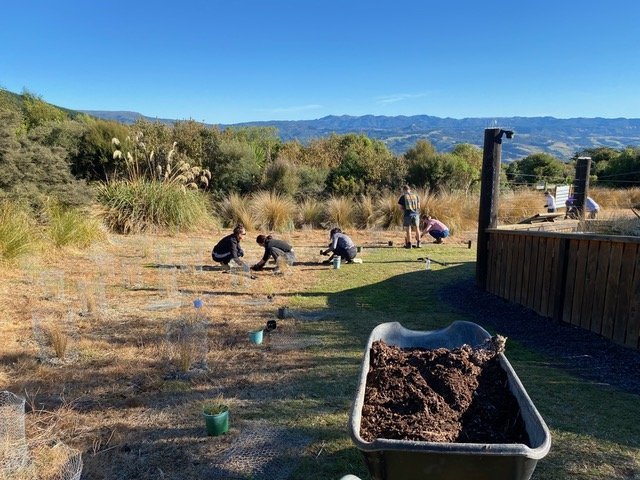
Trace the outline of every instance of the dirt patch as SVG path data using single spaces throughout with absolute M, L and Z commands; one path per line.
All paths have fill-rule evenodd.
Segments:
M 507 387 L 507 375 L 500 365 L 497 353 L 505 346 L 475 349 L 467 345 L 453 350 L 442 348 L 432 350 L 420 348 L 404 349 L 377 340 L 372 346 L 370 354 L 370 368 L 367 378 L 360 433 L 363 439 L 370 441 L 378 438 L 438 442 L 467 443 L 529 443 L 516 399 Z

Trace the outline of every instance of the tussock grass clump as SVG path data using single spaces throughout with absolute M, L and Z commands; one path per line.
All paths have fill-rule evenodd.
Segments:
M 58 325 L 52 323 L 45 326 L 43 330 L 47 340 L 55 355 L 59 359 L 64 360 L 67 352 L 69 337 L 65 331 Z
M 478 197 L 473 195 L 469 195 L 463 192 L 450 192 L 442 191 L 435 195 L 427 195 L 421 198 L 421 211 L 426 214 L 443 222 L 448 226 L 452 234 L 463 231 L 473 230 L 477 228 L 478 210 Z
M 355 217 L 357 228 L 369 229 L 375 227 L 377 222 L 377 213 L 375 201 L 371 196 L 363 194 L 359 196 L 355 206 Z
M 96 241 L 104 239 L 105 235 L 101 228 L 100 222 L 95 219 L 90 217 L 84 212 L 78 209 L 72 208 L 65 208 L 57 203 L 49 203 L 45 209 L 45 215 L 48 220 L 48 231 L 49 237 L 54 245 L 58 247 L 69 246 L 84 248 L 88 247 Z
M 542 213 L 546 212 L 545 201 L 544 194 L 539 191 L 525 190 L 519 190 L 501 194 L 498 212 L 498 224 L 514 224 L 525 218 L 535 215 L 537 213 Z
M 207 202 L 205 196 L 197 190 L 183 188 L 179 185 L 141 179 L 134 181 L 116 181 L 100 185 L 98 192 L 98 197 L 105 209 L 103 215 L 106 225 L 114 232 L 127 234 L 166 229 L 181 231 L 186 231 L 196 228 L 210 222 L 207 209 Z
M 382 196 L 376 201 L 376 205 L 378 213 L 378 223 L 380 227 L 387 229 L 397 228 L 402 226 L 403 213 L 401 207 L 398 203 L 399 195 L 389 193 Z
M 274 192 L 261 191 L 256 193 L 252 196 L 250 205 L 251 211 L 258 227 L 264 230 L 273 231 L 284 231 L 293 229 L 293 221 L 295 210 L 295 206 L 292 200 Z
M 307 198 L 298 204 L 296 215 L 296 226 L 300 227 L 307 226 L 313 228 L 319 228 L 325 220 L 325 207 L 322 202 L 314 198 Z
M 36 250 L 38 243 L 38 234 L 35 220 L 32 217 L 27 210 L 12 202 L 5 201 L 0 203 L 0 260 L 7 261 L 11 261 L 19 257 L 30 253 Z
M 339 196 L 331 196 L 326 203 L 326 220 L 328 224 L 342 227 L 343 228 L 348 228 L 353 226 L 354 220 L 355 202 L 350 198 Z
M 600 205 L 602 210 L 633 208 L 640 209 L 640 188 L 618 189 L 595 187 L 590 189 L 589 195 Z
M 232 193 L 219 204 L 219 214 L 221 218 L 223 226 L 228 227 L 232 227 L 239 224 L 243 225 L 248 230 L 254 229 L 255 221 L 250 209 L 250 203 L 248 199 L 235 193 Z

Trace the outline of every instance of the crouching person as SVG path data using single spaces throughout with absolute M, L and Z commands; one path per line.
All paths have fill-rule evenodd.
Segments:
M 229 264 L 232 259 L 240 266 L 245 266 L 245 262 L 240 259 L 244 256 L 244 252 L 241 247 L 240 243 L 246 234 L 245 228 L 241 225 L 237 225 L 234 229 L 232 234 L 224 237 L 214 246 L 212 253 L 212 259 L 216 262 L 220 263 L 223 270 L 230 270 Z
M 279 272 L 280 261 L 284 260 L 289 265 L 293 265 L 295 261 L 295 254 L 291 245 L 283 240 L 273 239 L 272 236 L 258 235 L 256 241 L 260 246 L 264 247 L 264 254 L 261 260 L 250 268 L 255 271 L 262 270 L 269 259 L 273 258 L 276 263 L 275 272 Z
M 333 228 L 330 232 L 330 242 L 327 249 L 321 252 L 322 255 L 327 255 L 331 253 L 331 257 L 323 262 L 324 264 L 328 264 L 332 262 L 334 257 L 339 256 L 346 263 L 354 263 L 353 260 L 356 256 L 357 252 L 357 248 L 351 238 L 342 232 L 340 228 Z

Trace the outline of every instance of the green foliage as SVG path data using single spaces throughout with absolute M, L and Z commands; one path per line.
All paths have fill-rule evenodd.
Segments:
M 43 101 L 40 97 L 33 94 L 25 90 L 22 95 L 23 101 L 22 106 L 25 125 L 28 131 L 37 126 L 42 125 L 48 122 L 60 122 L 66 119 L 67 115 L 61 109 Z
M 52 197 L 64 204 L 71 205 L 80 205 L 88 203 L 91 198 L 90 191 L 84 183 L 74 179 L 70 172 L 66 151 L 62 147 L 45 145 L 33 140 L 20 132 L 21 116 L 14 112 L 0 112 L 0 191 L 4 197 L 25 201 L 34 206 L 42 206 L 47 197 Z
M 609 186 L 626 188 L 640 184 L 640 147 L 628 147 L 621 152 L 616 156 L 612 156 L 601 171 L 599 177 L 599 183 Z
M 45 208 L 44 216 L 47 220 L 48 234 L 53 244 L 57 247 L 72 246 L 82 248 L 90 247 L 94 242 L 104 239 L 105 236 L 98 220 L 87 215 L 87 212 L 76 208 L 63 207 L 58 202 L 50 201 Z
M 114 157 L 112 139 L 119 138 L 124 140 L 129 137 L 129 128 L 117 122 L 91 119 L 87 119 L 86 128 L 79 140 L 78 151 L 71 157 L 71 170 L 74 175 L 92 181 L 107 181 L 118 178 L 125 171 L 124 158 Z
M 525 157 L 524 159 L 512 162 L 508 165 L 506 173 L 509 181 L 518 184 L 526 184 L 533 185 L 543 181 L 550 182 L 561 182 L 566 181 L 568 174 L 566 170 L 566 165 L 551 155 L 544 153 L 538 153 Z
M 221 395 L 212 400 L 206 401 L 203 405 L 203 413 L 206 415 L 217 415 L 224 412 L 228 410 L 228 406 L 225 402 L 223 397 Z
M 294 166 L 286 160 L 278 159 L 268 165 L 265 171 L 263 185 L 264 189 L 292 197 L 297 194 L 300 183 L 300 179 Z
M 225 139 L 219 145 L 220 153 L 220 157 L 216 159 L 209 159 L 206 165 L 212 173 L 212 181 L 209 187 L 219 194 L 226 194 L 230 192 L 245 193 L 249 193 L 254 190 L 259 184 L 261 174 L 260 159 L 256 156 L 256 152 L 251 145 L 243 142 L 237 139 Z
M 0 259 L 4 261 L 11 261 L 21 256 L 26 255 L 36 250 L 39 236 L 36 223 L 28 209 L 21 206 L 15 202 L 7 201 L 0 201 Z
M 402 207 L 398 203 L 399 195 L 388 193 L 378 198 L 376 202 L 378 214 L 378 222 L 381 227 L 387 229 L 395 228 L 402 225 L 403 215 Z
M 115 181 L 99 185 L 98 198 L 104 208 L 103 216 L 106 224 L 110 229 L 118 233 L 136 233 L 161 229 L 168 229 L 172 231 L 188 231 L 207 224 L 210 220 L 208 215 L 207 198 L 198 190 L 186 189 L 179 185 L 140 179 L 135 181 Z

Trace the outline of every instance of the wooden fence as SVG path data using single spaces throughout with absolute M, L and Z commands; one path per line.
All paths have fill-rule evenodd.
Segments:
M 585 328 L 621 344 L 640 350 L 640 238 L 513 229 L 500 228 L 488 229 L 488 246 L 487 291 L 527 307 L 544 316 Z

